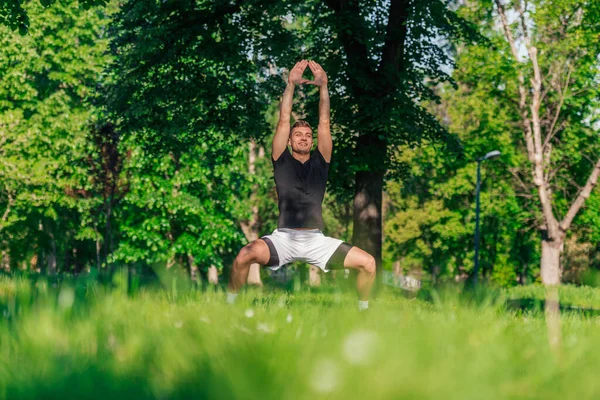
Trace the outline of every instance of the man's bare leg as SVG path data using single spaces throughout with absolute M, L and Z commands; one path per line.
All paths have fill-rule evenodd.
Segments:
M 372 256 L 363 250 L 357 247 L 352 247 L 345 258 L 344 264 L 344 268 L 350 268 L 358 270 L 357 283 L 357 288 L 359 300 L 359 309 L 364 309 L 368 308 L 368 300 L 374 283 L 376 272 L 376 261 Z
M 232 303 L 234 301 L 238 291 L 243 287 L 247 280 L 251 263 L 258 263 L 265 266 L 269 261 L 270 255 L 269 249 L 266 243 L 261 239 L 252 242 L 241 249 L 234 261 L 228 286 L 228 302 Z

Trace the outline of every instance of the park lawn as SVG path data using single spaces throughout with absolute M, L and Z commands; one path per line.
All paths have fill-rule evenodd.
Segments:
M 502 295 L 475 302 L 461 301 L 454 293 L 433 294 L 431 301 L 409 299 L 390 289 L 381 291 L 366 314 L 355 311 L 356 297 L 332 287 L 292 292 L 282 290 L 248 291 L 240 295 L 235 306 L 225 305 L 223 292 L 211 290 L 140 289 L 130 296 L 119 284 L 112 288 L 88 282 L 85 286 L 65 283 L 54 286 L 42 280 L 34 284 L 24 279 L 0 278 L 1 323 L 0 328 L 0 398 L 189 399 L 402 399 L 591 399 L 600 396 L 600 380 L 596 378 L 600 365 L 600 319 L 572 312 L 562 314 L 562 346 L 559 352 L 552 352 L 548 343 L 546 324 L 542 312 L 506 309 Z

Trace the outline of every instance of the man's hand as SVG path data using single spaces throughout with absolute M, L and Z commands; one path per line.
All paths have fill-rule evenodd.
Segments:
M 308 80 L 302 78 L 303 73 L 309 63 L 307 60 L 303 60 L 295 64 L 295 65 L 290 72 L 288 79 L 288 83 L 295 85 L 303 84 L 309 82 Z
M 320 101 L 319 104 L 319 119 L 317 141 L 319 151 L 328 164 L 331 160 L 332 149 L 333 145 L 330 130 L 330 102 L 327 84 L 328 80 L 325 72 L 319 64 L 313 61 L 309 61 L 308 64 L 315 78 L 307 83 L 319 86 Z
M 302 60 L 295 65 L 290 72 L 287 85 L 281 100 L 279 121 L 276 130 L 272 145 L 272 157 L 275 162 L 284 151 L 288 151 L 286 149 L 289 138 L 290 130 L 290 120 L 293 101 L 294 89 L 296 85 L 309 82 L 301 77 L 308 64 L 308 61 Z
M 313 61 L 308 61 L 308 65 L 314 76 L 314 79 L 311 81 L 307 81 L 302 83 L 314 84 L 313 85 L 321 86 L 326 85 L 328 81 L 327 76 L 325 72 L 319 64 Z

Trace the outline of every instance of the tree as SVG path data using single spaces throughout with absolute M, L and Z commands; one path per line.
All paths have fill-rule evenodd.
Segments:
M 122 229 L 124 234 L 114 258 L 132 262 L 140 260 L 149 263 L 166 261 L 168 267 L 182 257 L 193 258 L 195 264 L 221 267 L 233 258 L 234 249 L 239 247 L 244 240 L 239 222 L 251 220 L 251 208 L 246 209 L 242 199 L 249 197 L 254 185 L 245 166 L 249 164 L 247 146 L 252 137 L 260 138 L 268 132 L 264 115 L 271 101 L 258 90 L 257 80 L 262 80 L 250 54 L 254 45 L 253 25 L 264 25 L 254 18 L 263 11 L 252 3 L 173 1 L 132 1 L 124 4 L 112 27 L 115 62 L 110 69 L 111 78 L 103 89 L 109 114 L 132 154 L 128 166 L 131 190 L 125 198 Z
M 243 235 L 235 225 L 235 221 L 242 219 L 244 214 L 243 203 L 236 198 L 245 182 L 242 161 L 225 163 L 225 157 L 215 163 L 215 153 L 227 154 L 231 151 L 229 142 L 223 141 L 222 146 L 210 148 L 207 144 L 197 145 L 176 158 L 171 154 L 153 155 L 135 142 L 135 138 L 130 138 L 130 143 L 124 143 L 132 152 L 125 166 L 129 190 L 121 203 L 118 220 L 121 232 L 118 246 L 110 258 L 128 263 L 139 263 L 170 268 L 176 264 L 187 266 L 192 274 L 199 264 L 204 271 L 213 265 L 221 269 L 231 256 L 232 250 L 242 241 Z M 240 150 L 236 156 L 243 156 Z
M 13 31 L 18 29 L 21 35 L 27 35 L 30 25 L 29 13 L 26 6 L 23 5 L 32 2 L 22 2 L 18 0 L 3 0 L 0 4 L 0 25 L 4 25 L 8 27 Z M 109 1 L 105 0 L 79 0 L 78 3 L 81 7 L 87 10 L 94 6 L 104 5 Z M 40 0 L 39 5 L 46 7 L 52 6 L 55 2 L 55 0 Z M 73 6 L 77 3 L 72 3 L 71 6 Z
M 454 40 L 476 37 L 467 24 L 448 8 L 445 2 L 435 0 L 414 2 L 398 0 L 369 2 L 353 0 L 328 0 L 310 3 L 310 18 L 302 19 L 300 9 L 295 15 L 307 26 L 298 33 L 310 56 L 320 60 L 331 78 L 334 142 L 334 153 L 331 178 L 337 192 L 351 190 L 354 196 L 353 243 L 374 255 L 380 269 L 382 254 L 382 196 L 385 177 L 401 171 L 405 166 L 395 161 L 393 149 L 402 144 L 418 144 L 427 139 L 444 142 L 452 142 L 446 132 L 419 102 L 436 97 L 427 84 L 451 79 L 442 66 L 451 64 L 449 53 L 444 50 L 445 42 L 441 38 Z
M 81 216 L 83 229 L 78 235 L 80 239 L 95 240 L 95 263 L 97 268 L 101 268 L 115 249 L 118 238 L 118 226 L 115 222 L 115 210 L 129 189 L 127 182 L 122 173 L 126 156 L 122 154 L 120 143 L 121 139 L 113 124 L 98 121 L 88 131 L 85 164 L 81 167 L 88 169 L 87 182 L 81 182 L 79 188 L 68 188 L 68 194 L 77 199 L 77 203 Z
M 29 35 L 21 36 L 4 26 L 0 26 L 0 140 L 0 209 L 2 213 L 0 231 L 2 251 L 9 251 L 13 267 L 32 259 L 31 264 L 45 263 L 50 271 L 55 271 L 63 265 L 70 267 L 75 263 L 77 250 L 86 246 L 81 235 L 84 229 L 77 201 L 69 192 L 74 187 L 81 187 L 87 179 L 87 170 L 84 166 L 87 131 L 98 110 L 89 103 L 89 95 L 94 89 L 98 78 L 109 57 L 106 52 L 108 42 L 104 34 L 111 8 L 82 11 L 73 7 L 73 3 L 59 3 L 46 10 L 36 1 L 23 5 L 31 18 L 32 29 Z
M 252 189 L 252 193 L 250 197 L 251 216 L 249 221 L 242 221 L 242 228 L 248 241 L 251 242 L 259 238 L 259 203 L 257 198 L 258 192 L 257 182 Z M 248 152 L 248 176 L 252 181 L 256 181 L 256 158 L 264 158 L 265 154 L 264 146 L 258 146 L 258 148 L 255 140 L 250 140 Z M 260 275 L 260 264 L 251 264 L 249 272 L 247 282 L 254 285 L 262 286 L 262 281 Z
M 497 69 L 495 77 L 485 76 L 494 79 L 503 78 L 505 84 L 496 88 L 496 92 L 505 95 L 521 135 L 520 148 L 527 160 L 522 166 L 513 168 L 515 179 L 527 193 L 536 193 L 537 218 L 541 235 L 541 280 L 548 285 L 557 285 L 561 279 L 560 257 L 564 247 L 565 239 L 576 216 L 596 185 L 600 171 L 600 142 L 594 127 L 598 117 L 597 56 L 600 52 L 600 43 L 597 39 L 600 32 L 600 7 L 597 2 L 575 1 L 558 2 L 518 1 L 511 3 L 494 0 L 497 18 L 488 18 L 486 28 L 493 36 L 493 24 L 499 20 L 505 42 L 495 41 L 501 53 L 502 69 Z
M 410 165 L 410 171 L 402 179 L 390 181 L 386 188 L 385 249 L 387 266 L 397 262 L 404 271 L 423 271 L 429 273 L 434 284 L 449 279 L 464 279 L 472 275 L 474 263 L 475 195 L 476 164 L 472 161 L 491 150 L 501 150 L 502 160 L 484 163 L 482 178 L 480 272 L 492 282 L 504 286 L 530 282 L 535 279 L 536 263 L 540 261 L 535 248 L 535 228 L 530 225 L 531 214 L 526 208 L 522 198 L 516 196 L 507 162 L 516 156 L 509 133 L 502 131 L 503 116 L 490 112 L 494 107 L 493 102 L 482 103 L 481 98 L 467 95 L 459 89 L 441 93 L 443 115 L 433 109 L 440 119 L 446 121 L 448 130 L 457 134 L 464 146 L 465 159 L 459 159 L 433 145 L 399 149 L 398 158 Z M 473 109 L 479 109 L 481 117 L 478 125 L 473 125 Z M 485 129 L 488 135 L 482 136 L 480 129 Z
M 302 56 L 320 60 L 331 77 L 333 118 L 336 137 L 336 152 L 331 181 L 337 186 L 336 191 L 352 190 L 354 197 L 354 243 L 381 259 L 381 200 L 385 173 L 400 168 L 388 154 L 389 149 L 403 143 L 419 143 L 423 138 L 441 139 L 446 133 L 418 102 L 433 96 L 426 83 L 426 78 L 435 82 L 450 79 L 441 66 L 450 63 L 449 55 L 440 48 L 440 37 L 458 38 L 465 36 L 467 24 L 459 18 L 440 0 L 420 2 L 339 0 L 282 2 L 267 0 L 255 0 L 247 2 L 144 1 L 126 3 L 114 28 L 116 37 L 113 48 L 118 59 L 114 66 L 116 81 L 106 93 L 111 109 L 123 134 L 135 134 L 139 143 L 153 152 L 176 154 L 200 141 L 212 141 L 214 137 L 201 134 L 217 132 L 237 138 L 271 136 L 263 121 L 252 116 L 264 115 L 273 98 L 281 93 L 281 80 L 270 73 L 291 65 Z M 304 110 L 316 110 L 317 97 L 306 91 Z

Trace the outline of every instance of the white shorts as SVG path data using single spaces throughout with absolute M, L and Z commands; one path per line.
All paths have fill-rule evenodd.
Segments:
M 334 269 L 341 269 L 346 255 L 352 246 L 339 239 L 325 236 L 319 229 L 301 230 L 282 228 L 275 230 L 272 234 L 260 238 L 267 243 L 270 251 L 270 259 L 268 265 L 272 270 L 276 270 L 284 265 L 294 261 L 302 261 L 318 267 L 325 272 Z

